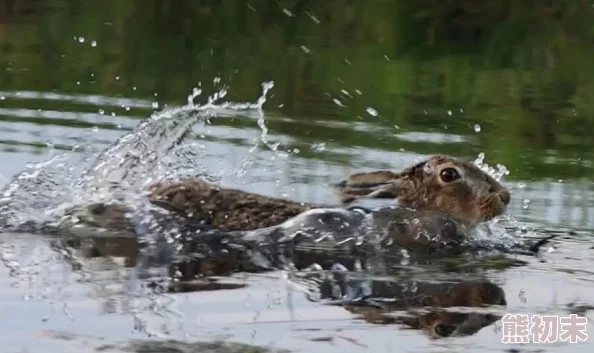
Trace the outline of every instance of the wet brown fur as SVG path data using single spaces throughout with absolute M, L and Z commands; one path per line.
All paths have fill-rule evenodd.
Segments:
M 315 205 L 295 202 L 283 199 L 270 197 L 229 188 L 220 188 L 208 182 L 201 180 L 185 180 L 178 182 L 160 183 L 152 185 L 149 189 L 150 198 L 167 202 L 164 206 L 171 210 L 182 214 L 189 219 L 199 222 L 214 228 L 226 231 L 243 230 L 253 230 L 277 225 L 311 208 L 320 207 Z
M 396 199 L 401 206 L 419 210 L 437 211 L 449 216 L 467 225 L 472 225 L 492 218 L 504 212 L 506 203 L 509 199 L 509 192 L 500 184 L 473 164 L 438 155 L 430 158 L 423 162 L 397 173 L 389 171 L 380 171 L 353 174 L 346 180 L 333 186 L 345 204 L 359 198 L 385 198 Z M 204 180 L 194 179 L 153 184 L 148 191 L 148 196 L 156 205 L 173 212 L 190 221 L 225 231 L 252 230 L 278 225 L 305 211 L 326 206 L 298 202 L 266 196 L 230 188 L 222 188 Z M 98 223 L 101 218 L 110 218 L 102 221 L 120 228 L 126 228 L 124 207 L 116 205 L 92 205 L 91 210 Z M 454 168 L 460 172 L 462 178 L 446 185 L 439 178 L 439 172 L 447 167 Z
M 447 214 L 468 225 L 472 225 L 489 220 L 503 213 L 510 198 L 509 191 L 497 181 L 474 164 L 440 155 L 436 155 L 420 163 L 406 169 L 399 173 L 395 173 L 388 171 L 376 171 L 369 173 L 357 173 L 352 175 L 346 180 L 334 186 L 344 202 L 349 202 L 355 199 L 368 197 L 396 199 L 401 206 L 417 209 L 437 211 Z M 455 168 L 462 178 L 450 183 L 445 183 L 440 178 L 440 172 L 447 168 Z

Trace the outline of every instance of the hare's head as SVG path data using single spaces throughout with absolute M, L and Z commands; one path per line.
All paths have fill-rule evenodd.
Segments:
M 508 190 L 488 174 L 470 162 L 461 161 L 445 156 L 437 155 L 395 174 L 390 171 L 379 171 L 353 174 L 348 179 L 334 185 L 344 203 L 360 198 L 395 198 L 401 206 L 417 209 L 438 211 L 446 214 L 468 225 L 472 225 L 489 220 L 504 213 L 510 200 L 510 194 Z

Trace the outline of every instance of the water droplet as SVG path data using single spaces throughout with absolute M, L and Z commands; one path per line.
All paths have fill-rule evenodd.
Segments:
M 531 201 L 529 201 L 531 200 L 526 198 L 524 199 L 523 199 L 522 203 L 522 207 L 523 209 L 527 209 L 528 208 Z
M 94 126 L 91 128 L 92 132 L 97 133 L 99 130 L 100 129 L 96 126 Z
M 309 16 L 312 21 L 314 21 L 316 24 L 320 24 L 321 23 L 319 19 L 310 13 L 306 11 L 305 13 Z
M 378 115 L 377 109 L 376 111 L 375 109 L 371 107 L 367 107 L 366 109 L 367 113 L 375 117 L 379 116 Z
M 384 58 L 389 61 L 390 61 L 390 58 L 386 55 L 384 55 Z
M 362 91 L 361 91 L 357 89 L 355 91 L 358 95 L 362 95 Z
M 451 115 L 453 114 L 451 110 L 448 110 L 447 113 L 449 116 L 453 116 Z
M 116 115 L 115 112 L 112 112 L 111 115 L 113 117 L 117 116 Z
M 84 43 L 85 42 L 85 38 L 81 36 L 81 37 L 78 38 L 79 43 Z
M 157 109 L 159 107 L 159 103 L 157 102 L 153 102 L 152 105 L 153 109 Z
M 270 144 L 270 149 L 273 151 L 277 151 L 279 146 L 280 146 L 280 142 L 277 142 L 273 143 L 271 146 Z
M 399 125 L 394 125 L 394 128 L 399 130 L 400 129 Z
M 311 146 L 311 150 L 316 151 L 324 151 L 326 147 L 326 144 L 322 142 L 323 143 L 316 143 Z
M 115 80 L 118 81 L 120 80 L 120 77 L 118 76 L 116 76 Z
M 54 148 L 54 143 L 51 139 L 46 141 L 46 146 L 51 149 Z
M 7 98 L 4 96 L 0 96 L 0 100 L 4 100 Z
M 284 8 L 283 9 L 282 11 L 287 15 L 287 16 L 292 17 L 293 15 L 288 9 Z
M 93 40 L 91 43 L 92 48 L 93 47 L 96 47 L 97 46 L 97 42 Z
M 308 54 L 310 53 L 310 49 L 303 45 L 301 45 L 301 49 L 306 53 Z
M 137 89 L 137 87 L 135 86 L 133 86 L 133 90 L 136 91 Z
M 333 100 L 334 103 L 340 106 L 344 106 L 341 101 L 335 98 Z
M 407 250 L 403 249 L 401 249 L 401 257 L 402 255 L 401 262 L 400 260 L 401 265 L 405 266 L 409 264 L 410 262 L 410 255 L 409 255 Z
M 80 81 L 78 81 L 77 80 L 76 85 L 80 85 Z
M 125 109 L 126 111 L 130 111 L 131 107 L 130 109 L 130 106 L 126 106 Z
M 98 111 L 100 115 L 104 115 L 105 111 L 103 109 L 99 109 L 99 111 Z
M 481 132 L 481 126 L 479 124 L 475 124 L 474 127 L 474 131 L 478 133 Z

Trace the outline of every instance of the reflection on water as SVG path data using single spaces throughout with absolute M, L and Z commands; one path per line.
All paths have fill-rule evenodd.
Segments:
M 262 143 L 257 113 L 235 111 L 193 128 L 175 155 L 187 157 L 179 174 L 202 174 L 197 162 L 222 184 L 264 194 L 323 204 L 338 202 L 327 184 L 352 172 L 383 168 L 397 170 L 435 152 L 473 159 L 483 151 L 489 164 L 503 163 L 510 171 L 503 181 L 513 191 L 509 212 L 519 221 L 520 235 L 562 234 L 540 258 L 514 257 L 515 265 L 494 261 L 481 265 L 478 259 L 457 259 L 427 267 L 401 266 L 417 279 L 468 280 L 486 279 L 505 291 L 508 312 L 541 312 L 562 314 L 571 308 L 591 305 L 592 228 L 592 129 L 591 20 L 594 8 L 586 1 L 474 2 L 387 1 L 275 2 L 213 2 L 173 1 L 79 2 L 29 0 L 0 3 L 0 155 L 3 186 L 29 163 L 41 162 L 70 150 L 74 154 L 48 169 L 43 190 L 67 183 L 102 151 L 155 112 L 186 103 L 189 91 L 203 90 L 194 100 L 203 105 L 216 91 L 230 102 L 253 102 L 261 93 L 261 82 L 275 81 L 264 105 L 268 145 Z M 227 334 L 235 340 L 286 347 L 300 351 L 396 351 L 456 351 L 471 345 L 477 351 L 502 351 L 501 333 L 487 328 L 441 347 L 389 324 L 386 329 L 371 322 L 400 323 L 415 327 L 436 327 L 436 323 L 456 323 L 437 327 L 443 333 L 489 323 L 478 315 L 425 310 L 404 323 L 411 313 L 363 313 L 361 307 L 318 306 L 287 287 L 281 275 L 201 279 L 178 291 L 215 289 L 219 290 L 188 294 L 164 294 L 153 288 L 139 289 L 126 263 L 117 263 L 132 246 L 113 245 L 108 249 L 113 258 L 77 258 L 79 266 L 54 253 L 42 237 L 2 236 L 3 269 L 1 273 L 3 313 L 16 321 L 0 323 L 1 342 L 10 350 L 44 351 L 49 341 L 36 333 L 49 328 L 84 335 L 92 332 L 105 341 L 128 338 L 135 321 L 135 332 L 197 335 L 203 338 Z M 31 195 L 20 212 L 35 219 L 46 219 L 45 206 L 73 198 L 43 193 Z M 545 351 L 585 351 L 585 345 L 542 346 Z M 79 193 L 78 199 L 104 196 Z M 52 342 L 61 350 L 74 346 Z

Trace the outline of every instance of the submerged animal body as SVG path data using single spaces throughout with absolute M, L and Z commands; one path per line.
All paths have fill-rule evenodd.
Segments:
M 399 173 L 388 171 L 379 171 L 353 174 L 347 179 L 334 185 L 343 202 L 347 203 L 360 198 L 388 198 L 397 200 L 401 207 L 422 211 L 429 211 L 442 214 L 461 224 L 472 226 L 503 214 L 510 199 L 509 191 L 489 175 L 473 164 L 438 155 L 428 159 Z M 279 225 L 308 210 L 329 208 L 325 206 L 286 200 L 229 188 L 222 188 L 204 180 L 197 179 L 158 183 L 149 187 L 148 196 L 152 203 L 191 222 L 198 223 L 210 228 L 226 231 L 247 231 Z M 113 222 L 120 222 L 124 213 L 130 211 L 119 205 L 88 205 L 88 222 L 111 228 Z
M 422 253 L 432 253 L 443 248 L 456 249 L 465 241 L 467 228 L 502 214 L 510 198 L 509 192 L 497 181 L 473 164 L 438 155 L 397 173 L 389 171 L 377 171 L 355 174 L 333 186 L 344 203 L 363 198 L 388 198 L 397 200 L 400 205 L 370 209 L 359 207 L 331 207 L 276 198 L 235 189 L 223 188 L 201 179 L 196 179 L 157 183 L 148 188 L 148 197 L 153 207 L 148 218 L 129 207 L 118 203 L 110 204 L 99 203 L 72 209 L 59 223 L 57 228 L 64 234 L 83 235 L 98 229 L 105 234 L 113 233 L 134 238 L 140 235 L 168 233 L 182 244 L 184 254 L 200 253 L 212 260 L 218 257 L 227 266 L 231 260 L 235 270 L 245 269 L 245 261 L 238 267 L 237 257 L 262 259 L 255 267 L 273 268 L 286 264 L 287 248 L 279 249 L 281 244 L 293 244 L 290 251 L 297 248 L 326 255 L 357 252 L 368 246 L 385 250 L 404 249 Z M 146 218 L 153 220 L 147 223 Z

